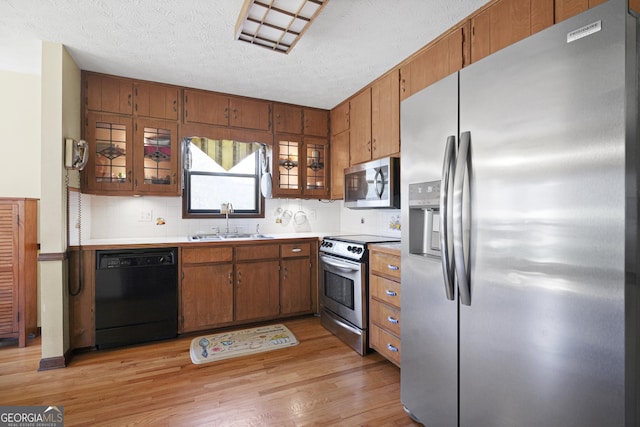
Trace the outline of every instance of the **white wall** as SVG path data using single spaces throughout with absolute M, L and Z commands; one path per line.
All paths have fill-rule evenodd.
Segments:
M 0 146 L 2 153 L 0 160 L 0 197 L 17 197 L 40 198 L 41 172 L 41 148 L 40 144 L 41 128 L 41 84 L 39 75 L 25 74 L 0 70 L 0 91 L 2 98 L 0 105 Z
M 75 226 L 80 211 L 82 227 L 80 231 L 82 242 L 86 242 L 90 239 L 152 237 L 156 238 L 182 236 L 198 233 L 212 233 L 215 226 L 223 230 L 226 226 L 224 219 L 182 219 L 182 202 L 180 197 L 130 197 L 96 196 L 72 192 L 70 198 L 71 245 L 78 244 L 79 233 Z M 334 234 L 370 234 L 400 237 L 400 230 L 397 226 L 400 218 L 400 210 L 352 210 L 344 208 L 342 201 L 329 201 L 286 199 L 266 199 L 265 204 L 265 218 L 257 219 L 229 219 L 230 228 L 243 227 L 244 232 L 254 232 L 258 223 L 262 232 L 277 233 L 316 232 Z M 292 217 L 288 224 L 277 221 L 285 219 L 287 210 L 291 212 Z M 160 217 L 165 224 L 157 224 Z M 146 219 L 149 213 L 151 220 Z
M 77 138 L 80 133 L 80 70 L 63 46 L 57 43 L 42 42 L 41 105 L 41 146 L 42 160 L 41 165 L 40 230 L 39 237 L 41 248 L 41 254 L 49 254 L 51 259 L 39 262 L 41 284 L 40 289 L 42 345 L 42 359 L 61 358 L 69 347 L 66 262 L 63 256 L 67 248 L 66 234 L 65 173 L 62 158 L 64 138 L 68 136 Z

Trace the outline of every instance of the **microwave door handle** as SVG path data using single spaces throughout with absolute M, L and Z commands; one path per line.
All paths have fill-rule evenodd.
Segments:
M 378 168 L 374 177 L 374 182 L 376 194 L 379 200 L 380 198 L 381 200 L 384 190 L 384 178 L 382 170 L 382 168 Z M 380 189 L 378 189 L 378 184 L 380 181 Z
M 355 268 L 350 265 L 331 260 L 330 260 L 326 257 L 321 257 L 322 261 L 328 265 L 332 266 L 346 272 L 349 272 L 358 271 L 358 268 Z

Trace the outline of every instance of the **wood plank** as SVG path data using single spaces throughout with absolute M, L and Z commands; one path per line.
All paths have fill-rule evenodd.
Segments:
M 88 352 L 76 355 L 67 368 L 36 372 L 41 354 L 40 338 L 36 338 L 33 345 L 23 348 L 0 344 L 0 401 L 5 405 L 64 405 L 65 425 L 253 425 L 270 426 L 325 425 L 417 426 L 404 412 L 400 402 L 399 369 L 376 353 L 361 357 L 323 328 L 315 316 L 283 322 L 300 340 L 300 345 L 280 350 L 200 365 L 192 365 L 189 355 L 189 344 L 194 335 L 161 342 L 118 349 Z

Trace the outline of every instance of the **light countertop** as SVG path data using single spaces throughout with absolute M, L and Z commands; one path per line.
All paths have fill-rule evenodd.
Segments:
M 157 244 L 158 245 L 183 244 L 200 244 L 204 242 L 190 242 L 187 236 L 167 236 L 163 237 L 141 237 L 119 238 L 97 238 L 82 240 L 81 247 L 119 246 L 136 245 L 145 245 L 145 246 Z M 205 243 L 224 243 L 245 242 L 250 240 L 258 242 L 262 242 L 283 239 L 287 239 L 322 238 L 329 235 L 339 234 L 335 232 L 304 232 L 302 233 L 264 233 L 264 235 L 273 236 L 273 239 L 240 239 L 218 240 L 211 241 Z

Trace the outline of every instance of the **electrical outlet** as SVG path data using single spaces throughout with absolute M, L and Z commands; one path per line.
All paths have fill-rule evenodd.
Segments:
M 142 209 L 141 211 L 140 209 L 139 220 L 139 221 L 144 222 L 151 222 L 152 220 L 153 213 L 152 210 L 148 210 Z

